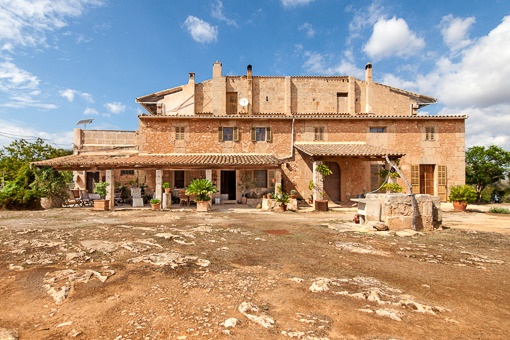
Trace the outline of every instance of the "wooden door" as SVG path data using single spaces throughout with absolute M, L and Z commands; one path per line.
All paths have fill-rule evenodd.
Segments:
M 333 174 L 325 177 L 324 182 L 324 190 L 329 200 L 336 202 L 341 201 L 340 181 L 341 177 L 340 168 L 337 162 L 324 162 L 329 167 Z
M 235 170 L 230 170 L 232 171 L 221 171 L 221 186 L 220 193 L 223 194 L 228 194 L 228 200 L 235 200 L 236 198 L 236 174 Z
M 420 193 L 425 194 L 434 195 L 434 165 L 420 165 Z

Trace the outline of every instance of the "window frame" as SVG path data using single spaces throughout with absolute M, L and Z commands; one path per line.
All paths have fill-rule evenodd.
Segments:
M 387 133 L 387 127 L 385 126 L 373 126 L 369 127 L 369 133 Z
M 239 134 L 238 127 L 234 126 L 219 126 L 218 129 L 218 141 L 221 142 L 235 142 L 239 141 Z M 232 129 L 232 139 L 225 139 L 226 135 L 225 133 L 225 129 Z
M 325 127 L 323 126 L 318 126 L 314 127 L 314 141 L 324 141 Z
M 185 140 L 185 126 L 175 126 L 174 129 L 174 134 L 175 140 Z
M 271 128 L 267 126 L 257 126 L 251 128 L 251 138 L 252 142 L 271 142 L 272 140 L 272 135 Z M 264 132 L 262 132 L 262 129 L 264 129 Z
M 434 126 L 426 126 L 425 129 L 425 141 L 436 141 L 436 127 Z

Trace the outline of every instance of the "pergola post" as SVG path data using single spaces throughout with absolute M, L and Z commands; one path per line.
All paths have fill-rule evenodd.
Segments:
M 106 170 L 105 173 L 105 178 L 107 183 L 109 183 L 109 184 L 106 189 L 107 190 L 107 194 L 105 198 L 105 199 L 110 201 L 109 202 L 110 210 L 113 210 L 115 205 L 114 192 L 115 188 L 114 187 L 114 171 L 112 170 Z

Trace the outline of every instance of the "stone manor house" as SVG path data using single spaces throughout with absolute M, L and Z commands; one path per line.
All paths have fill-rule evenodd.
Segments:
M 399 167 L 413 187 L 413 192 L 434 195 L 447 200 L 448 186 L 465 183 L 465 115 L 420 115 L 419 108 L 436 103 L 436 99 L 374 82 L 371 63 L 366 64 L 364 81 L 348 76 L 254 76 L 250 65 L 242 76 L 222 75 L 222 63 L 215 61 L 213 65 L 211 79 L 196 84 L 194 73 L 189 73 L 188 83 L 136 98 L 146 112 L 138 116 L 138 131 L 74 130 L 74 154 L 37 163 L 38 166 L 48 165 L 61 170 L 75 170 L 75 187 L 92 191 L 94 182 L 104 180 L 114 184 L 109 187 L 111 197 L 116 186 L 132 184 L 134 179 L 146 183 L 148 190 L 158 197 L 162 195 L 161 183 L 169 182 L 172 188 L 184 188 L 195 178 L 207 178 L 215 184 L 223 202 L 238 202 L 244 193 L 240 184 L 252 177 L 259 193 L 272 192 L 281 184 L 286 193 L 294 188 L 303 199 L 324 192 L 330 201 L 342 202 L 377 189 L 381 183 L 380 170 L 387 167 L 385 156 L 398 160 Z M 321 163 L 328 165 L 333 174 L 324 178 L 314 169 Z M 310 181 L 315 184 L 315 190 L 308 189 Z

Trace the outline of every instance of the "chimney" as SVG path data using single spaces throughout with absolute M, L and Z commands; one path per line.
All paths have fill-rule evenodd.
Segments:
M 372 113 L 371 98 L 371 88 L 373 83 L 372 80 L 372 63 L 368 62 L 365 67 L 366 94 L 365 103 L 365 113 Z
M 194 72 L 190 72 L 189 75 L 189 80 L 188 84 L 189 84 L 193 83 L 194 85 L 195 79 L 195 74 Z
M 222 63 L 219 62 L 219 61 L 215 61 L 217 62 L 213 63 L 213 78 L 221 77 L 222 75 Z
M 368 62 L 365 67 L 365 80 L 366 82 L 371 83 L 372 81 L 372 64 L 369 62 Z
M 247 76 L 248 78 L 252 78 L 252 65 L 250 64 L 248 65 L 247 66 Z

